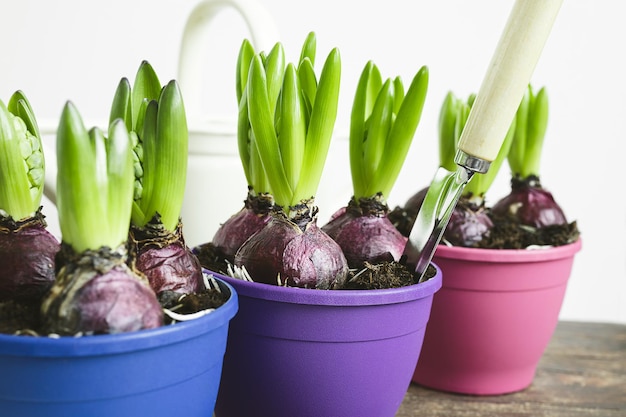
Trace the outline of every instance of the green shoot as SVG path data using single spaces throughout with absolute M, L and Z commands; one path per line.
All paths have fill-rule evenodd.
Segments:
M 43 153 L 40 132 L 30 104 L 22 91 L 16 91 L 11 97 L 6 107 L 0 100 L 0 213 L 11 216 L 16 222 L 34 216 L 40 205 L 44 187 L 45 161 Z
M 143 227 L 157 216 L 165 228 L 171 232 L 175 231 L 180 220 L 186 180 L 188 144 L 188 131 L 185 111 L 181 93 L 178 85 L 174 79 L 162 87 L 154 70 L 147 61 L 143 61 L 137 73 L 132 88 L 126 77 L 121 80 L 116 91 L 110 113 L 110 121 L 120 118 L 124 120 L 131 133 L 131 137 L 133 141 L 135 181 L 132 216 L 132 222 L 135 226 Z
M 57 158 L 58 162 L 57 185 L 57 205 L 63 242 L 69 244 L 78 254 L 88 250 L 96 250 L 102 247 L 117 248 L 127 240 L 130 221 L 133 190 L 133 168 L 130 136 L 123 121 L 118 118 L 110 124 L 107 138 L 97 127 L 87 131 L 79 113 L 71 102 L 67 102 L 63 110 L 57 133 Z
M 535 93 L 531 85 L 529 85 L 516 114 L 516 119 L 517 123 L 514 134 L 514 138 L 508 156 L 508 161 L 513 175 L 519 176 L 522 178 L 526 178 L 532 175 L 539 177 L 541 153 L 547 128 L 548 116 L 548 97 L 545 87 Z
M 248 116 L 251 129 L 249 137 L 250 145 L 245 147 L 251 156 L 256 150 L 269 186 L 269 191 L 273 196 L 276 203 L 289 213 L 289 208 L 315 198 L 328 151 L 337 114 L 341 66 L 339 51 L 335 48 L 329 53 L 318 80 L 313 67 L 315 55 L 315 36 L 311 31 L 302 48 L 301 59 L 297 66 L 291 63 L 287 65 L 280 59 L 284 56 L 282 45 L 278 42 L 267 57 L 262 53 L 256 54 L 251 61 L 246 89 L 247 95 Z
M 250 124 L 249 115 L 248 95 L 246 85 L 248 80 L 251 63 L 256 54 L 249 40 L 245 39 L 241 45 L 237 61 L 236 84 L 237 99 L 239 104 L 237 136 L 238 134 L 238 149 L 246 180 L 254 193 L 269 193 L 269 185 L 258 153 Z M 263 65 L 267 65 L 271 74 L 267 82 L 269 90 L 268 97 L 275 107 L 284 71 L 284 51 L 281 44 L 277 44 L 267 56 L 261 54 Z
M 378 194 L 387 197 L 393 188 L 404 162 L 420 120 L 428 86 L 429 73 L 427 67 L 423 66 L 414 77 L 405 96 L 403 82 L 399 76 L 394 79 L 388 78 L 383 82 L 380 72 L 376 65 L 370 60 L 362 71 L 357 87 L 352 109 L 350 129 L 350 160 L 354 197 L 355 201 L 364 198 L 371 198 Z

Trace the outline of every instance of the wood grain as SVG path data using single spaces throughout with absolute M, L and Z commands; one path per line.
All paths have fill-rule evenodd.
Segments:
M 626 417 L 626 325 L 599 323 L 560 322 L 550 343 L 541 360 L 533 384 L 523 391 L 511 394 L 483 397 L 446 393 L 428 389 L 414 384 L 410 386 L 396 417 L 492 417 Z

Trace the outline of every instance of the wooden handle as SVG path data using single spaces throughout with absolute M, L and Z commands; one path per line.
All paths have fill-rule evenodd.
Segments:
M 495 159 L 520 103 L 560 8 L 563 0 L 516 0 L 495 52 L 459 140 L 459 149 L 467 154 L 490 162 Z

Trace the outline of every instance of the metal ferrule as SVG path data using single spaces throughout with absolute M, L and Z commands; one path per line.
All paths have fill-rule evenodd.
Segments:
M 483 174 L 487 172 L 491 164 L 491 162 L 466 153 L 461 150 L 457 150 L 455 157 L 455 162 L 459 165 L 471 171 Z

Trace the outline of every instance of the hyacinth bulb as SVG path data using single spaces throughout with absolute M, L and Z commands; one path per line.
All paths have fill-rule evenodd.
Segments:
M 238 250 L 235 257 L 235 265 L 239 267 L 245 267 L 253 281 L 276 285 L 322 289 L 331 289 L 344 284 L 348 271 L 347 261 L 339 245 L 318 227 L 315 220 L 309 221 L 302 227 L 288 219 L 281 213 L 275 213 L 264 228 L 249 238 Z
M 20 225 L 10 221 L 0 222 L 0 272 L 0 302 L 11 299 L 18 301 L 38 301 L 43 297 L 53 284 L 55 280 L 55 257 L 60 247 L 58 240 L 47 230 L 42 216 L 29 219 Z
M 107 247 L 97 251 L 87 251 L 79 255 L 72 255 L 65 259 L 58 273 L 56 282 L 44 299 L 42 306 L 42 313 L 45 331 L 62 335 L 91 334 L 114 334 L 156 328 L 163 325 L 163 312 L 155 294 L 145 280 L 131 271 L 126 264 L 125 250 L 110 251 Z
M 491 208 L 494 215 L 505 216 L 513 219 L 517 222 L 525 225 L 537 228 L 558 225 L 564 225 L 568 223 L 565 215 L 562 209 L 555 200 L 552 194 L 541 186 L 539 179 L 536 175 L 523 180 L 515 176 L 511 182 L 511 189 L 510 193 L 501 199 Z
M 211 242 L 221 257 L 232 263 L 236 253 L 239 248 L 248 238 L 261 229 L 269 222 L 270 218 L 269 213 L 273 205 L 272 197 L 268 194 L 258 195 L 249 195 L 246 200 L 243 208 L 232 216 L 218 228 Z
M 182 223 L 180 223 L 173 234 L 164 228 L 159 221 L 148 223 L 145 227 L 130 226 L 130 242 L 133 249 L 134 265 L 138 271 L 145 275 L 151 287 L 157 295 L 165 291 L 170 291 L 185 294 L 197 292 L 203 286 L 202 269 L 199 261 L 185 243 L 182 231 Z
M 362 199 L 357 207 L 353 198 L 348 206 L 338 211 L 322 229 L 340 246 L 348 262 L 349 268 L 362 268 L 366 262 L 373 264 L 388 262 L 399 261 L 406 245 L 407 238 L 401 234 L 386 216 L 388 209 L 386 205 L 375 199 Z
M 469 247 L 475 246 L 482 240 L 488 236 L 494 225 L 483 206 L 477 206 L 466 201 L 459 201 L 451 216 L 448 224 L 444 232 L 443 239 L 454 246 Z

